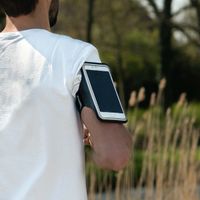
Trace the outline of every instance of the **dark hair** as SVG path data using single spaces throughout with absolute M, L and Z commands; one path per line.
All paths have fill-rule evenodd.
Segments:
M 20 16 L 21 15 L 26 15 L 32 12 L 35 8 L 38 2 L 38 0 L 0 0 L 0 10 L 1 10 L 9 16 L 14 17 Z

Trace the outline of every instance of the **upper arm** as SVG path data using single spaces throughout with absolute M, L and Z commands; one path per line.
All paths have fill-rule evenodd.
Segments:
M 95 162 L 102 167 L 117 170 L 124 167 L 127 163 L 129 159 L 131 151 L 131 139 L 130 135 L 126 129 L 122 124 L 118 123 L 105 122 L 101 121 L 97 118 L 95 113 L 92 109 L 84 107 L 81 113 L 81 117 L 84 124 L 85 124 L 89 131 L 91 135 L 91 139 L 93 144 L 93 149 L 95 153 Z

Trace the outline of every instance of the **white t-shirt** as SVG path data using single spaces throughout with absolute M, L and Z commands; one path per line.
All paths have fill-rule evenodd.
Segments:
M 10 33 L 0 33 L 0 200 L 87 200 L 85 180 L 84 161 L 84 155 L 82 137 L 82 127 L 79 116 L 76 110 L 74 96 L 79 87 L 80 79 L 79 71 L 82 65 L 86 61 L 100 62 L 96 48 L 90 44 L 65 36 L 57 35 L 41 29 L 31 29 L 23 31 Z

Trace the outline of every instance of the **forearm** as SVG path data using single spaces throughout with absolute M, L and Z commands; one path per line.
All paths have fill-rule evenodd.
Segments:
M 124 167 L 127 163 L 130 157 L 131 152 L 132 148 L 131 136 L 122 124 L 114 123 L 108 123 L 100 121 L 97 119 L 95 113 L 90 109 L 86 108 L 86 109 L 82 114 L 82 118 L 84 123 L 87 124 L 87 128 L 88 128 L 90 132 L 93 150 L 93 154 L 92 156 L 95 163 L 99 166 L 103 168 L 115 170 L 118 170 Z

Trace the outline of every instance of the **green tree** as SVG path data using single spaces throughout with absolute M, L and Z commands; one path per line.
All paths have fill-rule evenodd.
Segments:
M 157 78 L 157 74 L 159 61 L 156 44 L 157 34 L 155 30 L 151 28 L 152 21 L 145 8 L 136 1 L 126 0 L 115 0 L 111 1 L 103 0 L 96 0 L 92 3 L 88 0 L 79 0 L 75 1 L 71 0 L 62 0 L 60 6 L 61 10 L 58 23 L 55 30 L 58 32 L 66 34 L 76 38 L 82 39 L 86 41 L 91 41 L 99 50 L 102 60 L 110 65 L 123 103 L 125 106 L 131 90 L 136 89 L 141 86 L 148 80 L 154 80 Z
M 176 100 L 176 92 L 174 88 L 178 82 L 176 71 L 177 66 L 180 61 L 180 58 L 177 59 L 177 55 L 181 56 L 185 53 L 177 53 L 176 45 L 177 43 L 174 37 L 174 32 L 178 30 L 180 32 L 188 39 L 188 43 L 192 43 L 199 47 L 200 47 L 200 4 L 199 0 L 188 0 L 188 3 L 177 11 L 173 13 L 172 10 L 172 6 L 173 0 L 163 0 L 163 8 L 159 8 L 155 0 L 146 0 L 152 8 L 157 21 L 157 26 L 159 30 L 160 35 L 159 40 L 161 64 L 161 75 L 167 78 L 167 85 L 165 97 L 166 103 L 165 101 L 165 106 L 169 105 Z M 187 11 L 194 11 L 195 8 L 196 14 L 196 19 L 197 20 L 190 20 L 190 24 L 186 22 L 188 19 L 184 21 L 183 20 L 177 21 L 176 18 L 181 15 L 186 15 Z M 194 23 L 197 21 L 197 24 Z M 198 37 L 195 36 L 198 35 Z
M 199 39 L 198 37 L 199 41 L 200 44 L 200 1 L 198 0 L 190 0 L 191 4 L 191 5 L 194 9 L 196 14 L 197 22 L 197 27 L 195 31 L 197 31 Z
M 3 29 L 5 21 L 5 16 L 3 12 L 2 12 L 0 8 L 0 31 Z
M 153 23 L 151 19 L 148 15 L 147 10 L 136 1 L 124 0 L 115 0 L 111 1 L 103 0 L 96 2 L 95 24 L 94 31 L 95 35 L 94 38 L 98 47 L 102 51 L 103 59 L 111 64 L 118 86 L 120 96 L 124 105 L 125 105 L 130 94 L 130 91 L 134 89 L 138 89 L 139 85 L 142 86 L 147 80 L 154 80 L 157 78 L 156 74 L 159 62 L 158 60 L 156 43 L 157 35 L 156 30 L 152 28 L 151 24 Z
M 154 0 L 147 0 L 150 5 L 153 9 L 158 22 L 159 31 L 160 35 L 159 39 L 160 43 L 160 48 L 161 68 L 161 75 L 165 77 L 166 77 L 167 81 L 166 96 L 166 105 L 168 105 L 173 102 L 172 101 L 172 89 L 171 91 L 172 85 L 172 78 L 173 58 L 172 45 L 172 41 L 173 35 L 171 22 L 172 16 L 172 4 L 173 0 L 164 0 L 163 7 L 161 11 L 158 7 L 158 6 Z
M 87 20 L 87 35 L 86 37 L 88 42 L 91 43 L 92 43 L 92 33 L 94 21 L 94 8 L 95 0 L 88 0 L 88 13 L 87 17 L 88 15 Z
M 60 0 L 60 11 L 57 25 L 55 26 L 54 31 L 60 33 L 65 34 L 71 36 L 75 38 L 81 39 L 87 41 L 87 33 L 88 7 L 88 0 L 75 0 L 77 1 L 71 0 Z

